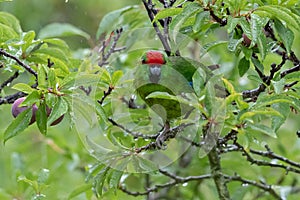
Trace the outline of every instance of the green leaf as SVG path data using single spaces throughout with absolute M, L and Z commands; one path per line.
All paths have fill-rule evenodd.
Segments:
M 247 60 L 251 60 L 250 59 L 252 56 L 253 50 L 252 49 L 247 47 L 243 45 L 242 47 L 242 51 L 244 55 Z
M 251 41 L 252 39 L 252 33 L 251 29 L 250 24 L 246 19 L 247 18 L 244 17 L 240 18 L 239 23 L 240 27 L 241 26 L 244 33 Z
M 203 91 L 206 79 L 206 74 L 204 70 L 203 70 L 200 66 L 194 74 L 192 78 L 193 84 L 193 88 L 195 92 L 199 97 L 201 93 L 201 91 Z
M 209 81 L 206 85 L 205 90 L 205 97 L 204 101 L 205 107 L 207 111 L 208 116 L 205 117 L 213 116 L 212 115 L 214 111 L 213 108 L 214 110 L 214 104 L 216 95 L 215 94 L 215 90 L 214 85 L 210 82 Z
M 258 41 L 261 35 L 265 35 L 263 33 L 263 28 L 266 24 L 268 21 L 268 19 L 267 18 L 263 18 L 253 13 L 251 15 L 250 25 L 251 37 L 250 36 L 251 42 L 251 47 L 255 45 Z
M 226 103 L 228 104 L 232 102 L 233 101 L 235 101 L 236 102 L 238 106 L 241 110 L 246 109 L 249 107 L 249 104 L 244 101 L 243 102 L 242 96 L 241 94 L 236 92 L 233 85 L 226 79 L 224 78 L 222 78 L 223 84 L 224 82 L 225 87 L 231 95 L 226 98 Z
M 208 11 L 202 11 L 204 12 L 200 12 L 196 15 L 196 19 L 193 26 L 193 31 L 195 32 L 199 32 L 203 26 L 205 22 L 209 20 L 210 15 Z
M 170 93 L 164 92 L 153 92 L 149 94 L 146 98 L 146 99 L 153 98 L 167 99 L 172 100 L 177 100 L 177 97 L 169 94 Z
M 109 187 L 112 188 L 117 189 L 119 185 L 120 181 L 121 178 L 124 172 L 124 171 L 117 170 L 113 170 L 111 173 L 110 179 L 109 182 Z
M 279 112 L 271 108 L 266 109 L 264 110 L 257 110 L 246 112 L 241 115 L 239 119 L 241 121 L 252 118 L 254 116 L 258 115 L 275 116 L 282 116 Z
M 154 172 L 158 170 L 158 166 L 153 162 L 147 159 L 142 158 L 144 157 L 137 156 L 138 161 L 139 165 L 142 170 L 148 172 L 146 173 Z
M 0 12 L 0 24 L 3 24 L 12 28 L 12 29 L 15 33 L 20 34 L 22 33 L 22 29 L 20 25 L 19 20 L 13 15 L 9 13 L 5 12 Z M 2 33 L 4 36 L 3 32 Z
M 128 6 L 118 10 L 115 10 L 105 15 L 100 22 L 96 35 L 97 40 L 102 34 L 106 32 L 110 32 L 115 29 L 117 28 L 122 20 L 121 17 L 123 14 L 132 10 L 139 9 L 139 7 L 137 6 Z
M 94 166 L 89 167 L 88 170 L 88 174 L 85 180 L 87 182 L 91 180 L 91 178 L 92 178 L 98 174 L 105 166 L 105 165 L 99 162 L 96 163 L 92 165 Z
M 154 19 L 153 20 L 154 22 L 160 19 L 162 19 L 176 15 L 180 13 L 181 11 L 182 13 L 182 8 L 167 8 L 162 10 L 161 10 L 156 14 Z
M 85 184 L 77 187 L 69 194 L 68 199 L 68 200 L 73 199 L 73 198 L 78 196 L 83 193 L 92 189 L 92 184 Z
M 76 89 L 76 87 L 80 86 L 97 85 L 102 79 L 101 75 L 93 74 L 72 74 L 72 75 L 68 77 L 66 77 L 65 81 L 64 79 L 60 85 L 61 88 L 64 89 L 69 89 L 71 88 Z
M 39 101 L 41 97 L 41 95 L 39 91 L 35 90 L 33 92 L 29 94 L 26 98 L 20 105 L 25 106 L 30 106 Z
M 275 104 L 272 104 L 272 107 L 273 109 L 278 111 L 281 115 L 282 116 L 274 116 L 270 119 L 272 119 L 271 127 L 275 132 L 285 123 L 286 119 L 290 113 L 291 112 L 290 105 L 287 103 L 279 103 Z
M 27 183 L 28 184 L 33 188 L 36 193 L 39 192 L 39 187 L 37 181 L 33 180 L 31 180 L 27 178 L 23 175 L 22 175 L 18 177 L 18 182 L 22 181 L 23 182 Z
M 118 70 L 114 72 L 112 76 L 112 79 L 111 84 L 114 86 L 117 84 L 122 77 L 123 76 L 123 72 L 120 70 Z
M 284 93 L 280 94 L 266 95 L 260 95 L 256 102 L 256 104 L 254 104 L 255 109 L 257 109 L 263 107 L 269 106 L 278 103 L 287 103 L 291 106 L 292 106 L 299 111 L 300 111 L 300 103 L 299 98 L 296 98 L 288 96 Z
M 66 100 L 61 96 L 59 97 L 58 97 L 57 101 L 54 106 L 48 119 L 48 125 L 49 125 L 57 119 L 68 111 L 68 104 Z
M 38 184 L 43 184 L 47 182 L 49 178 L 50 172 L 50 170 L 43 168 L 45 169 L 41 169 L 38 175 L 38 176 L 37 180 Z
M 189 18 L 201 9 L 200 5 L 197 3 L 190 3 L 185 7 L 184 8 L 181 13 L 174 17 L 170 25 L 170 30 L 172 30 L 175 34 L 176 35 L 179 31 L 181 27 L 187 20 Z
M 47 134 L 47 116 L 46 105 L 45 101 L 42 101 L 40 104 L 36 113 L 36 119 L 37 125 L 41 133 L 45 135 Z
M 290 29 L 285 27 L 279 20 L 274 20 L 274 22 L 275 28 L 280 38 L 280 39 L 283 43 L 287 50 L 288 54 L 290 54 L 294 39 L 294 34 Z
M 48 85 L 46 72 L 44 67 L 45 66 L 41 65 L 40 66 L 39 65 L 37 69 L 38 77 L 38 88 L 41 89 L 48 89 Z
M 238 49 L 239 45 L 243 42 L 243 38 L 237 39 L 233 39 L 235 38 L 231 37 L 228 44 L 228 47 L 227 47 L 229 51 L 234 52 Z
M 14 89 L 25 93 L 28 94 L 34 91 L 33 87 L 32 89 L 28 84 L 22 83 L 19 83 L 15 84 L 13 87 L 12 85 L 12 89 Z
M 108 120 L 107 120 L 108 118 L 104 109 L 99 103 L 96 103 L 95 106 L 96 111 L 98 116 L 106 123 L 104 124 L 108 124 Z
M 259 39 L 258 37 L 258 41 L 257 43 L 259 51 L 261 55 L 261 60 L 263 61 L 265 58 L 266 57 L 268 48 L 267 43 L 267 39 L 265 35 L 266 34 L 260 34 Z
M 57 76 L 54 69 L 52 68 L 50 68 L 48 72 L 48 82 L 51 89 L 56 92 L 57 88 Z
M 245 128 L 249 134 L 253 134 L 252 135 L 257 133 L 261 134 L 260 133 L 270 136 L 274 138 L 277 138 L 277 136 L 274 130 L 262 124 L 256 123 L 257 124 L 253 124 L 249 123 L 248 125 L 247 123 L 247 128 Z
M 228 91 L 230 94 L 235 94 L 236 92 L 233 85 L 226 79 L 224 78 L 222 78 L 223 84 L 224 82 L 225 87 Z
M 281 94 L 283 92 L 285 85 L 286 81 L 285 83 L 285 79 L 281 79 L 278 81 L 274 81 L 272 80 L 271 82 L 274 88 L 275 93 L 277 94 Z
M 83 37 L 88 40 L 90 39 L 90 35 L 82 30 L 70 24 L 66 23 L 54 23 L 47 25 L 39 31 L 38 38 L 44 39 L 47 38 L 62 37 L 75 36 L 79 36 Z
M 28 31 L 30 32 L 23 33 L 23 41 L 25 42 L 22 46 L 22 52 L 26 52 L 27 48 L 31 45 L 32 45 L 32 43 L 35 37 L 35 32 L 33 31 Z
M 235 18 L 231 16 L 228 16 L 228 20 L 227 27 L 228 25 L 227 31 L 228 33 L 232 33 L 232 30 L 233 32 L 239 22 L 240 18 Z
M 61 49 L 53 47 L 48 47 L 50 48 L 45 48 L 39 49 L 35 51 L 35 54 L 43 54 L 48 55 L 50 59 L 52 58 L 56 58 L 62 61 L 67 63 L 68 62 L 68 58 L 64 51 L 61 50 Z
M 215 42 L 210 42 L 206 44 L 203 46 L 204 50 L 203 53 L 200 54 L 200 58 L 201 57 L 214 48 L 219 46 L 228 44 L 228 41 L 213 41 Z
M 46 38 L 48 39 L 43 39 L 43 42 L 54 46 L 59 48 L 60 49 L 64 50 L 68 50 L 69 48 L 68 44 L 63 40 L 62 39 L 54 38 Z
M 28 127 L 31 120 L 32 114 L 32 110 L 33 109 L 29 108 L 18 115 L 15 120 L 12 121 L 12 122 L 7 128 L 4 133 L 4 143 L 11 138 L 14 137 L 23 131 Z
M 53 48 L 48 47 L 50 48 L 43 48 L 39 49 L 34 52 L 34 56 L 40 57 L 43 59 L 50 59 L 54 64 L 53 68 L 59 68 L 66 73 L 69 73 L 69 67 L 68 69 L 69 61 L 68 57 L 64 51 L 58 48 L 52 47 Z
M 264 73 L 264 67 L 262 63 L 257 59 L 253 57 L 251 57 L 251 60 L 255 67 L 262 73 Z
M 104 183 L 106 179 L 107 174 L 108 172 L 111 168 L 107 166 L 108 167 L 106 167 L 99 172 L 95 178 L 96 185 L 95 186 L 96 192 L 101 196 L 103 193 L 103 189 Z
M 19 37 L 17 33 L 13 30 L 14 29 L 6 25 L 2 24 L 0 24 L 0 42 L 5 42 L 9 40 L 14 39 Z
M 291 28 L 293 28 L 297 30 L 298 32 L 300 29 L 300 17 L 295 14 L 289 9 L 283 6 L 275 5 L 267 5 L 259 7 L 253 12 L 256 14 L 262 17 L 266 17 L 266 15 L 271 18 L 276 18 L 283 21 Z
M 244 56 L 239 62 L 238 67 L 239 71 L 239 75 L 242 77 L 248 70 L 250 66 L 250 64 L 249 60 L 247 60 Z

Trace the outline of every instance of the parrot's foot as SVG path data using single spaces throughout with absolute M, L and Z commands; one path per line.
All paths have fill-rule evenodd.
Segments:
M 164 126 L 163 130 L 161 131 L 156 139 L 156 147 L 159 149 L 165 150 L 167 145 L 165 143 L 168 139 L 168 137 L 169 139 L 168 134 L 170 130 L 170 125 L 167 121 L 166 124 Z

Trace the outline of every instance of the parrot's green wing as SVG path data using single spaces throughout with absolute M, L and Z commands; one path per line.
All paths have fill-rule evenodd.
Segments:
M 178 56 L 173 56 L 168 58 L 168 65 L 177 71 L 184 76 L 187 81 L 191 84 L 193 80 L 192 81 L 193 76 L 198 69 L 199 68 L 201 68 L 206 75 L 211 76 L 212 76 L 212 71 L 206 67 L 201 63 L 196 61 L 189 58 Z
M 149 107 L 165 120 L 170 120 L 181 116 L 185 113 L 192 109 L 188 105 L 183 105 L 175 99 L 171 99 L 155 97 L 147 97 L 151 94 L 155 92 L 163 92 L 173 96 L 180 95 L 183 93 L 187 93 L 194 92 L 188 81 L 183 75 L 173 68 L 168 65 L 161 66 L 161 75 L 160 79 L 158 83 L 152 83 L 149 78 L 149 67 L 146 65 L 142 65 L 137 68 L 135 75 L 134 85 L 138 94 L 146 103 Z

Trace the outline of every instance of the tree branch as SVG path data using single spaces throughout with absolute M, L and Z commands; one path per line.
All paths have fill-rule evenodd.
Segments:
M 26 96 L 26 94 L 22 92 L 17 92 L 17 93 L 1 98 L 0 99 L 0 105 L 9 103 L 9 104 L 13 103 L 16 99 Z
M 208 152 L 208 157 L 210 165 L 212 175 L 212 179 L 213 178 L 218 192 L 219 198 L 221 200 L 229 200 L 230 198 L 229 192 L 227 187 L 226 182 L 223 175 L 221 170 L 220 157 L 216 147 L 213 147 L 209 153 Z
M 160 30 L 157 24 L 154 20 L 154 14 L 152 10 L 152 9 L 154 6 L 151 0 L 148 1 L 148 2 L 145 0 L 143 0 L 143 3 L 146 10 L 148 14 L 148 16 L 152 24 L 154 29 L 155 29 L 156 33 L 161 41 L 167 55 L 170 56 L 171 54 L 171 49 L 166 37 L 164 37 L 164 36 Z
M 156 192 L 160 189 L 167 188 L 169 188 L 179 183 L 184 183 L 192 181 L 201 181 L 206 179 L 210 179 L 212 176 L 211 174 L 207 174 L 203 175 L 195 176 L 181 177 L 171 173 L 162 169 L 159 169 L 159 172 L 164 175 L 172 179 L 172 180 L 166 183 L 162 184 L 158 184 L 150 188 L 146 188 L 146 191 L 140 192 L 133 192 L 126 189 L 125 187 L 121 186 L 120 189 L 124 192 L 130 195 L 134 196 L 138 196 L 147 195 L 152 192 Z
M 17 70 L 15 73 L 0 85 L 0 94 L 2 90 L 2 89 L 11 83 L 13 83 L 11 82 L 19 76 L 19 72 Z
M 20 59 L 13 55 L 9 53 L 2 49 L 0 49 L 0 55 L 2 55 L 6 57 L 8 57 L 14 60 L 21 66 L 30 73 L 33 74 L 37 79 L 37 72 L 34 71 L 31 67 L 20 60 Z
M 257 182 L 252 180 L 248 180 L 241 177 L 237 175 L 232 176 L 224 175 L 223 174 L 224 179 L 228 182 L 237 181 L 242 182 L 240 183 L 251 185 L 259 188 L 263 190 L 268 192 L 269 193 L 276 199 L 277 199 L 281 200 L 282 198 L 273 190 L 272 185 L 268 185 L 268 184 L 262 182 L 260 183 Z
M 102 57 L 100 61 L 98 62 L 98 66 L 102 67 L 102 66 L 107 64 L 107 61 L 109 58 L 113 53 L 121 51 L 125 49 L 127 47 L 124 47 L 116 48 L 117 43 L 120 38 L 123 31 L 123 29 L 121 28 L 119 29 L 118 29 L 114 32 L 112 32 L 108 39 L 105 41 L 103 41 L 103 43 L 99 50 L 97 50 L 101 53 Z M 113 37 L 112 45 L 111 43 L 111 45 L 107 52 L 105 53 L 106 48 L 110 42 Z M 117 34 L 114 36 L 115 32 Z
M 300 164 L 297 163 L 289 160 L 289 159 L 279 156 L 273 153 L 270 149 L 266 152 L 258 151 L 254 150 L 250 150 L 250 153 L 243 148 L 243 146 L 236 142 L 233 144 L 237 146 L 237 150 L 241 151 L 244 153 L 242 155 L 246 157 L 249 162 L 251 162 L 251 164 L 255 164 L 259 166 L 267 166 L 275 168 L 279 168 L 283 169 L 287 172 L 293 172 L 299 174 L 300 174 L 300 169 L 296 169 L 299 168 L 300 168 Z M 267 157 L 273 159 L 277 159 L 282 161 L 291 165 L 292 166 L 288 166 L 281 164 L 279 164 L 271 162 L 266 162 L 268 161 L 254 159 L 250 154 L 251 153 L 265 157 Z M 265 147 L 268 148 L 268 146 Z M 295 167 L 290 167 L 293 166 Z

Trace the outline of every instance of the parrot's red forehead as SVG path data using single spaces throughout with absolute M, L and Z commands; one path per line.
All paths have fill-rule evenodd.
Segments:
M 142 63 L 145 64 L 165 64 L 166 62 L 166 60 L 164 54 L 158 51 L 148 51 L 142 58 Z

